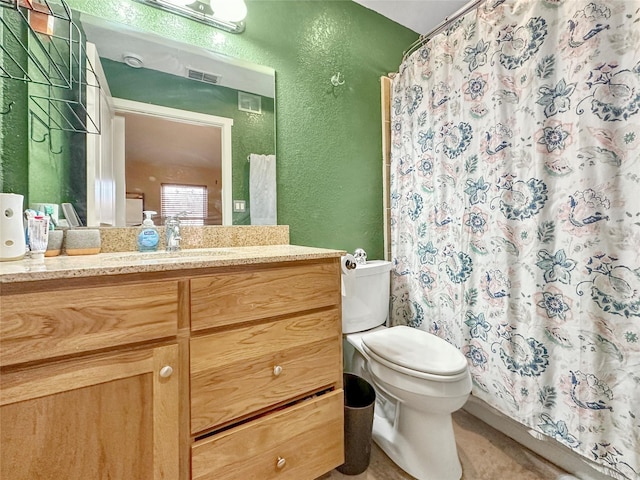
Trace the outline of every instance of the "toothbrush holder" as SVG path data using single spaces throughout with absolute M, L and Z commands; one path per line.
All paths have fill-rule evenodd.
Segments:
M 64 236 L 64 230 L 52 230 L 48 232 L 48 241 L 47 248 L 45 253 L 45 257 L 57 256 L 61 254 Z
M 64 243 L 66 255 L 87 255 L 100 253 L 101 247 L 101 239 L 99 229 L 79 228 L 74 229 L 69 229 L 66 231 Z

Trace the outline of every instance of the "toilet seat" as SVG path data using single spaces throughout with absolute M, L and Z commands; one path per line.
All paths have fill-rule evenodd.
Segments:
M 466 376 L 468 368 L 466 358 L 458 349 L 444 340 L 427 332 L 406 326 L 398 326 L 372 332 L 362 336 L 362 346 L 366 355 L 393 370 L 414 377 L 437 381 L 448 382 L 456 381 Z

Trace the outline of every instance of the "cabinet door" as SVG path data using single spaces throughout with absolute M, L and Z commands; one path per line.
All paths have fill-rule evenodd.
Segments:
M 15 480 L 81 480 L 102 479 L 125 480 L 173 480 L 178 478 L 178 345 L 170 345 L 150 349 L 83 358 L 32 368 L 17 369 L 3 372 L 0 395 L 0 477 Z

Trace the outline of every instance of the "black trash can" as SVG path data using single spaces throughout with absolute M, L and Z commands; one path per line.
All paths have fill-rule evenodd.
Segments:
M 370 460 L 375 398 L 375 392 L 372 386 L 364 379 L 354 374 L 344 372 L 343 376 L 344 390 L 344 429 L 345 463 L 336 469 L 341 473 L 347 475 L 357 475 L 362 473 L 368 468 Z

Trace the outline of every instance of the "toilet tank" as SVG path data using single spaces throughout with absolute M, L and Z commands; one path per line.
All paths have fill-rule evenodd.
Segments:
M 390 280 L 391 261 L 373 260 L 362 264 L 358 264 L 354 272 L 350 275 L 343 275 L 342 317 L 343 333 L 350 333 L 368 330 L 385 323 L 389 314 Z

